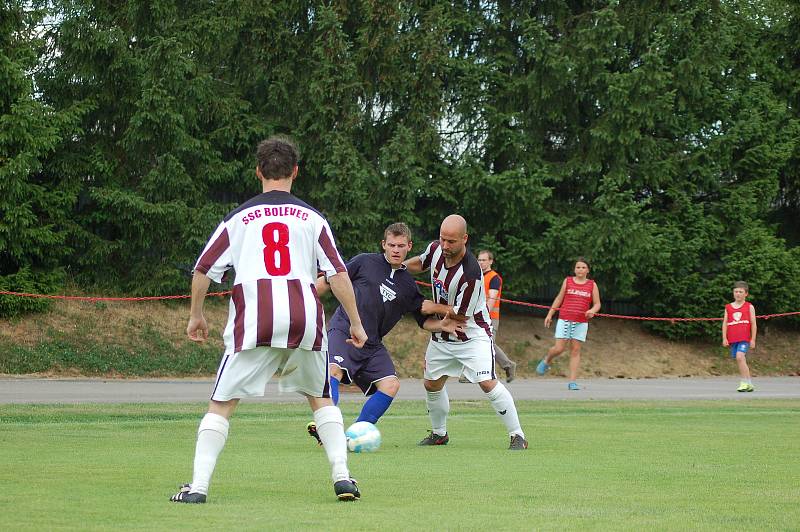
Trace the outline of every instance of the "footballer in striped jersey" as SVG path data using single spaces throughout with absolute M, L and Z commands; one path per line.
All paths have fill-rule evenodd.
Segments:
M 448 312 L 464 320 L 463 330 L 454 333 L 438 332 L 432 333 L 425 356 L 424 385 L 427 393 L 426 400 L 432 429 L 419 445 L 445 445 L 449 440 L 446 424 L 450 406 L 445 384 L 449 376 L 457 377 L 462 374 L 471 382 L 478 384 L 507 429 L 510 440 L 509 449 L 524 450 L 528 445 L 520 424 L 513 398 L 507 388 L 498 381 L 494 369 L 494 350 L 491 325 L 485 296 L 482 272 L 477 260 L 467 249 L 468 234 L 466 221 L 460 215 L 454 214 L 445 218 L 441 224 L 439 240 L 430 243 L 422 254 L 404 262 L 411 274 L 430 270 L 433 302 L 439 307 L 434 312 Z
M 196 264 L 192 282 L 192 299 L 187 334 L 192 341 L 205 341 L 209 328 L 203 315 L 203 303 L 211 281 L 219 282 L 225 272 L 233 267 L 235 274 L 227 324 L 223 334 L 225 349 L 217 374 L 208 409 L 198 429 L 192 482 L 181 487 L 170 500 L 183 503 L 205 503 L 216 462 L 228 437 L 229 421 L 241 397 L 264 396 L 266 383 L 277 373 L 280 391 L 295 391 L 304 395 L 309 403 L 331 467 L 335 494 L 340 501 L 360 499 L 360 492 L 347 467 L 347 450 L 342 415 L 330 398 L 324 313 L 315 288 L 318 267 L 328 276 L 332 292 L 340 301 L 349 319 L 348 341 L 359 348 L 368 340 L 358 313 L 352 286 L 327 221 L 317 210 L 290 193 L 298 172 L 298 150 L 288 138 L 272 137 L 258 146 L 256 173 L 263 191 L 228 214 L 214 232 Z

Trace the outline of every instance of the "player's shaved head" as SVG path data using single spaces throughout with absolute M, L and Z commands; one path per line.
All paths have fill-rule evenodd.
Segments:
M 467 227 L 466 220 L 461 216 L 457 214 L 453 214 L 446 217 L 441 224 L 440 233 L 440 245 L 446 260 L 446 264 L 451 264 L 460 260 L 464 255 L 466 251 L 467 233 Z
M 444 219 L 441 225 L 440 231 L 444 233 L 444 232 L 462 237 L 467 233 L 467 224 L 465 219 L 461 216 L 457 214 L 451 214 Z

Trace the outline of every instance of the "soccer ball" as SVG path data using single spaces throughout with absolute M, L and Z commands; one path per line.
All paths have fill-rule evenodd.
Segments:
M 345 432 L 348 449 L 353 452 L 357 453 L 364 452 L 373 452 L 379 449 L 382 439 L 379 431 L 374 424 L 364 421 L 353 423 Z

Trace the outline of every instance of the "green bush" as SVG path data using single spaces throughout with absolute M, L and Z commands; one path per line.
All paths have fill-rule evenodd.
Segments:
M 63 276 L 58 273 L 48 273 L 44 272 L 34 273 L 28 269 L 24 269 L 15 274 L 0 276 L 0 291 L 6 291 L 43 294 L 52 294 L 56 292 L 61 283 Z M 28 313 L 43 312 L 50 308 L 52 300 L 44 298 L 36 298 L 6 295 L 0 295 L 0 318 L 9 318 Z

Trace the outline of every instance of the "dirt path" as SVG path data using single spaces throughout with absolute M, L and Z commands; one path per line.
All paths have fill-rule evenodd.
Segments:
M 581 382 L 583 389 L 577 392 L 567 390 L 564 379 L 549 378 L 517 380 L 507 385 L 516 400 L 689 400 L 722 399 L 752 400 L 766 398 L 800 399 L 800 377 L 768 377 L 754 380 L 756 391 L 752 393 L 739 393 L 735 391 L 737 379 L 717 377 L 713 378 L 637 379 L 593 379 Z M 151 402 L 179 403 L 206 402 L 213 384 L 213 379 L 159 380 L 87 379 L 46 379 L 27 377 L 0 377 L 0 404 L 15 403 L 29 404 L 36 403 L 121 403 Z M 451 400 L 484 400 L 483 394 L 476 385 L 462 384 L 452 381 L 446 386 Z M 420 379 L 403 379 L 398 400 L 424 400 L 424 390 Z M 264 398 L 246 400 L 250 402 L 303 402 L 303 398 L 296 394 L 279 394 L 275 383 L 270 383 Z M 363 401 L 361 394 L 347 393 L 342 395 L 342 401 Z

